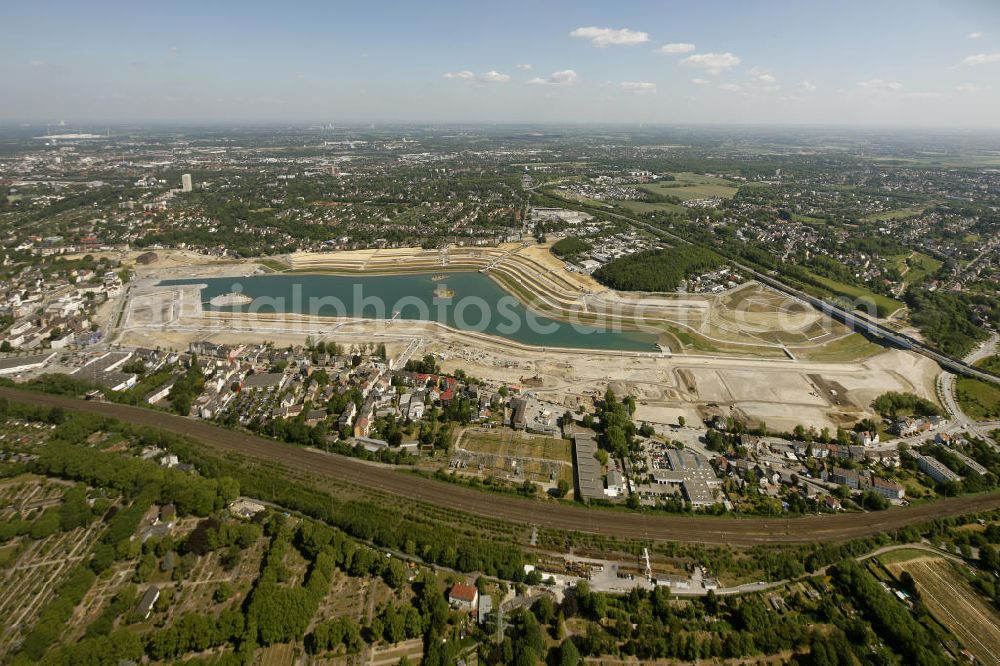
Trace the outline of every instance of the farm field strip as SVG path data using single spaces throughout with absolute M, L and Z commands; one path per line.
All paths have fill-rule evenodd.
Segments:
M 516 432 L 504 431 L 496 433 L 481 430 L 467 429 L 457 444 L 466 450 L 500 456 L 563 462 L 571 463 L 570 445 L 568 440 L 546 437 L 526 436 Z
M 925 605 L 962 643 L 979 660 L 987 664 L 1000 664 L 1000 615 L 993 611 L 980 599 L 978 594 L 956 575 L 951 569 L 951 564 L 944 559 L 924 557 L 888 566 L 893 571 L 908 571 L 916 581 Z

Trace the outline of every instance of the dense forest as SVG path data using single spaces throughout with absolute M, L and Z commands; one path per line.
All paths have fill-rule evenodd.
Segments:
M 720 267 L 724 262 L 723 258 L 714 252 L 705 248 L 688 246 L 664 249 L 648 250 L 616 259 L 595 271 L 594 277 L 602 283 L 612 288 L 627 291 L 674 291 L 686 278 Z
M 551 252 L 557 256 L 567 261 L 574 262 L 578 260 L 581 255 L 591 250 L 592 246 L 588 241 L 577 237 L 566 237 L 554 243 L 551 248 Z
M 977 324 L 984 316 L 976 311 L 990 312 L 991 318 L 995 319 L 1000 309 L 996 298 L 989 302 L 984 297 L 956 292 L 917 290 L 912 289 L 907 292 L 905 300 L 911 311 L 911 318 L 924 336 L 932 345 L 953 356 L 963 356 L 978 342 L 986 337 L 986 333 Z
M 941 410 L 932 402 L 919 396 L 909 393 L 902 393 L 891 391 L 876 397 L 871 406 L 882 416 L 888 418 L 900 415 L 932 416 L 941 415 Z

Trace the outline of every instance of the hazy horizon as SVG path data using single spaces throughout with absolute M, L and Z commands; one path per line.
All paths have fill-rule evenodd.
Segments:
M 749 4 L 728 2 L 607 4 L 595 2 L 540 4 L 520 2 L 473 8 L 457 3 L 422 6 L 393 2 L 374 9 L 361 3 L 327 4 L 311 0 L 285 5 L 174 2 L 161 6 L 109 3 L 93 6 L 56 0 L 9 5 L 0 24 L 0 71 L 6 84 L 0 124 L 206 124 L 512 124 L 813 127 L 1000 128 L 1000 6 L 984 0 L 847 2 L 824 7 L 780 0 Z

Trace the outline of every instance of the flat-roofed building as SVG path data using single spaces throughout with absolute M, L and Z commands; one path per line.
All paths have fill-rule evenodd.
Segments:
M 900 500 L 904 498 L 905 494 L 905 488 L 901 485 L 893 481 L 879 477 L 873 475 L 870 485 L 871 490 L 891 500 Z
M 10 357 L 0 359 L 0 375 L 12 375 L 41 368 L 50 360 L 55 356 L 55 352 L 45 352 L 47 353 L 36 354 L 28 356 Z
M 602 470 L 600 462 L 596 459 L 595 455 L 598 449 L 597 442 L 591 434 L 576 434 L 574 438 L 574 469 L 576 476 L 576 489 L 581 500 L 586 501 L 604 498 L 604 487 Z
M 960 480 L 960 476 L 935 458 L 921 454 L 917 452 L 911 452 L 910 455 L 912 455 L 916 461 L 919 469 L 936 481 L 941 482 L 948 482 Z

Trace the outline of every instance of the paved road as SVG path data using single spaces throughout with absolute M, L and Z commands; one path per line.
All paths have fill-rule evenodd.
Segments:
M 938 396 L 946 411 L 953 421 L 946 429 L 947 432 L 956 433 L 964 431 L 986 442 L 995 448 L 999 448 L 997 442 L 992 439 L 990 432 L 993 428 L 990 422 L 978 423 L 965 414 L 958 401 L 955 392 L 956 375 L 947 371 L 943 371 L 937 376 L 936 387 Z
M 1000 343 L 1000 334 L 994 333 L 991 337 L 963 358 L 963 361 L 971 365 L 996 353 L 998 343 Z
M 423 478 L 385 466 L 290 445 L 214 426 L 208 423 L 150 409 L 36 393 L 0 387 L 0 397 L 24 403 L 97 413 L 140 425 L 150 426 L 190 437 L 216 452 L 242 454 L 249 458 L 276 462 L 294 470 L 317 474 L 338 483 L 354 484 L 421 502 L 518 523 L 630 539 L 646 539 L 746 546 L 770 543 L 811 543 L 819 541 L 836 541 L 867 536 L 934 519 L 1000 508 L 1000 493 L 955 498 L 879 512 L 784 518 L 693 517 L 608 511 L 476 491 L 472 489 Z
M 852 331 L 866 333 L 878 340 L 887 341 L 893 345 L 929 357 L 940 365 L 943 369 L 990 382 L 1000 384 L 1000 376 L 995 375 L 974 367 L 964 361 L 952 357 L 913 338 L 885 327 L 880 323 L 854 311 L 849 311 L 830 301 L 813 296 L 786 284 L 773 276 L 764 274 L 734 260 L 729 260 L 730 264 L 761 282 L 793 297 L 807 304 L 849 327 Z M 618 213 L 603 211 L 607 215 L 620 219 L 654 234 L 688 245 L 695 245 L 692 241 L 646 222 Z M 567 207 L 574 207 L 570 201 Z

